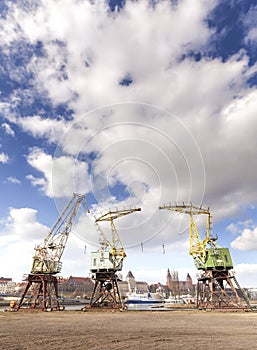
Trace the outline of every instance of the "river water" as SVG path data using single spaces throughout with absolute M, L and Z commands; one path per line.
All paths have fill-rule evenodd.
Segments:
M 125 306 L 127 306 L 127 310 L 130 311 L 165 311 L 184 310 L 192 310 L 192 308 L 186 308 L 169 307 L 165 307 L 165 304 L 129 304 Z M 69 305 L 65 305 L 65 310 L 69 311 L 79 311 L 85 306 L 89 304 L 78 303 L 77 304 Z M 0 312 L 11 309 L 9 307 L 9 306 L 0 306 Z

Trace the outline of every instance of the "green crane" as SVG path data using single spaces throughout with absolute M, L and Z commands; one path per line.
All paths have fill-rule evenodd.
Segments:
M 209 208 L 198 207 L 192 204 L 183 204 L 167 205 L 160 206 L 159 209 L 164 209 L 180 213 L 188 214 L 190 217 L 190 226 L 189 230 L 190 240 L 190 247 L 189 254 L 193 257 L 195 266 L 199 272 L 197 283 L 197 307 L 202 308 L 244 308 L 251 309 L 247 294 L 243 288 L 241 288 L 235 277 L 233 270 L 233 264 L 229 249 L 218 246 L 217 242 L 217 236 L 211 236 L 211 216 Z M 205 236 L 201 238 L 195 219 L 199 215 L 206 215 L 206 223 Z M 239 291 L 245 302 L 244 305 L 240 296 L 239 296 Z

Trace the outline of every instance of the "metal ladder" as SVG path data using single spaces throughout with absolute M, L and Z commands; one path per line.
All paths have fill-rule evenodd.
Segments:
M 247 293 L 244 288 L 241 287 L 238 282 L 234 274 L 230 276 L 234 279 L 234 280 L 237 287 L 241 292 L 243 296 L 243 298 L 246 303 L 248 309 L 253 310 L 253 308 L 250 303 Z

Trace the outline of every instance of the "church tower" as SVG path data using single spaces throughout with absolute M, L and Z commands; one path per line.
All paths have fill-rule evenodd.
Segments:
M 128 288 L 129 292 L 136 292 L 136 282 L 134 277 L 131 271 L 129 271 L 126 277 L 126 280 L 128 284 Z
M 167 273 L 166 284 L 171 292 L 172 288 L 173 290 L 173 283 L 171 274 L 169 269 L 168 268 Z
M 186 278 L 186 282 L 188 291 L 188 293 L 193 294 L 194 294 L 194 290 L 193 283 L 192 279 L 189 273 L 188 273 Z

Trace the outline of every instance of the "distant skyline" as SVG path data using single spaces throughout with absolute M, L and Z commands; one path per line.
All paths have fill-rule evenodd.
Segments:
M 0 192 L 0 274 L 21 282 L 23 274 L 30 273 L 35 245 L 42 241 L 57 218 L 60 211 L 74 192 L 85 194 L 91 214 L 80 212 L 62 258 L 63 266 L 61 276 L 89 276 L 90 253 L 98 248 L 98 233 L 94 225 L 94 214 L 114 208 L 141 207 L 143 211 L 115 220 L 116 225 L 127 254 L 124 264 L 123 277 L 130 269 L 138 280 L 165 283 L 167 268 L 177 270 L 181 279 L 189 272 L 195 283 L 197 272 L 189 252 L 189 220 L 187 216 L 157 210 L 160 205 L 176 201 L 183 201 L 210 207 L 213 218 L 213 233 L 218 235 L 220 245 L 230 249 L 238 282 L 245 287 L 257 287 L 257 189 L 256 185 L 257 149 L 257 48 L 256 2 L 251 0 L 233 0 L 226 2 L 219 0 L 105 1 L 39 0 L 2 0 L 0 4 Z M 199 226 L 201 233 L 205 226 L 199 217 Z M 108 225 L 102 224 L 106 234 L 110 234 Z
M 123 279 L 121 280 L 126 281 L 126 277 L 130 271 L 137 282 L 146 282 L 148 285 L 162 283 L 160 284 L 166 285 L 167 279 L 167 273 L 168 269 L 171 273 L 173 270 L 169 268 L 167 268 L 166 273 L 166 274 L 163 279 L 163 276 L 159 276 L 161 277 L 157 280 L 150 283 L 145 279 L 137 279 L 137 276 L 134 275 L 133 271 L 129 270 L 126 274 L 121 274 Z M 23 281 L 16 281 L 11 277 L 13 276 L 8 276 L 2 275 L 4 276 L 0 276 L 0 279 L 5 278 L 3 279 L 9 278 L 7 279 L 11 278 L 13 282 L 20 283 Z M 88 277 L 90 276 L 69 275 L 67 276 L 62 276 L 62 278 L 67 279 L 72 276 L 73 277 Z M 179 276 L 178 274 L 179 281 L 185 281 L 188 274 L 188 273 L 184 276 Z M 196 279 L 192 282 L 196 283 Z M 163 280 L 163 281 L 164 282 L 160 282 L 160 280 Z M 191 275 L 190 277 L 192 277 Z M 189 274 L 190 276 L 190 273 Z

